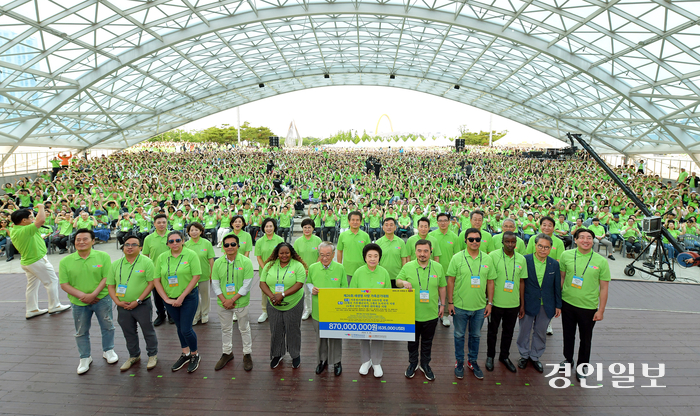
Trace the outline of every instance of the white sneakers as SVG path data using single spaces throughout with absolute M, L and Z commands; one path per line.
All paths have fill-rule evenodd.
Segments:
M 268 314 L 265 312 L 263 312 L 258 319 L 258 323 L 264 323 L 268 318 Z
M 58 314 L 67 310 L 71 309 L 72 305 L 65 305 L 59 304 L 59 305 L 56 309 L 52 310 L 49 310 L 49 314 L 53 315 L 54 314 Z
M 443 315 L 442 320 L 442 325 L 446 327 L 450 327 L 451 323 L 448 316 L 447 315 Z
M 25 317 L 27 320 L 38 316 L 43 315 L 49 312 L 48 309 L 39 309 L 34 311 L 28 312 L 26 313 Z
M 92 357 L 87 357 L 89 358 L 81 358 L 80 361 L 79 365 L 77 369 L 77 374 L 82 374 L 86 373 L 89 369 L 90 365 L 93 361 Z
M 311 311 L 305 310 L 302 317 L 302 320 L 308 320 L 311 315 Z
M 108 364 L 113 364 L 117 362 L 118 360 L 118 355 L 112 350 L 114 349 L 103 352 L 103 358 L 105 358 L 106 359 Z
M 375 378 L 381 378 L 383 375 L 383 371 L 381 365 L 377 364 L 379 365 L 372 365 L 373 371 Z
M 551 325 L 551 323 L 550 323 L 547 328 L 546 333 L 548 335 L 553 335 L 553 329 Z
M 362 375 L 367 375 L 369 371 L 369 369 L 372 365 L 372 364 L 371 360 L 362 364 L 359 370 L 359 373 Z
M 237 315 L 234 311 L 232 321 L 235 322 L 239 321 L 238 320 Z

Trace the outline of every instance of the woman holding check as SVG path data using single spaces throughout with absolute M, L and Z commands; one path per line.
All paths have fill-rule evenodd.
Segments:
M 200 262 L 196 253 L 189 249 L 183 247 L 183 235 L 178 231 L 173 231 L 168 234 L 167 243 L 170 250 L 161 254 L 156 261 L 155 269 L 158 279 L 154 279 L 155 287 L 165 304 L 168 314 L 175 322 L 183 353 L 172 367 L 172 371 L 177 371 L 188 363 L 188 372 L 193 372 L 197 370 L 200 358 L 197 352 L 197 337 L 192 327 L 192 323 L 199 303 L 198 282 L 202 273 Z

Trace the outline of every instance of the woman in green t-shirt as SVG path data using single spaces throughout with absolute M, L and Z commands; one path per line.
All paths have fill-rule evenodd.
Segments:
M 356 270 L 349 285 L 350 288 L 370 289 L 381 288 L 391 288 L 391 280 L 388 271 L 383 267 L 378 265 L 382 255 L 382 250 L 380 246 L 374 243 L 369 243 L 363 249 L 363 255 L 366 265 L 361 267 Z M 381 363 L 384 348 L 383 341 L 379 340 L 362 340 L 360 343 L 361 360 L 362 364 L 358 372 L 362 375 L 367 375 L 371 366 L 373 368 L 374 376 L 378 378 L 382 377 L 383 373 Z
M 306 279 L 306 272 L 307 266 L 290 243 L 281 242 L 275 248 L 265 265 L 261 274 L 260 283 L 261 292 L 268 298 L 267 313 L 270 321 L 271 341 L 270 346 L 271 368 L 276 368 L 287 351 L 291 354 L 293 368 L 299 368 L 300 364 L 301 334 L 301 323 L 303 311 L 303 301 L 304 291 L 301 290 Z
M 208 317 L 210 310 L 210 278 L 215 256 L 214 250 L 211 242 L 205 238 L 201 238 L 206 230 L 202 224 L 196 222 L 189 225 L 187 231 L 190 238 L 185 244 L 185 247 L 195 252 L 199 260 L 202 273 L 198 283 L 200 297 L 197 309 L 192 324 L 195 325 L 201 319 L 202 324 L 208 323 Z
M 202 273 L 201 265 L 196 253 L 189 249 L 183 247 L 184 237 L 179 231 L 171 231 L 166 239 L 169 250 L 161 254 L 156 261 L 154 282 L 156 290 L 163 300 L 168 314 L 175 322 L 182 350 L 182 354 L 171 368 L 172 371 L 176 371 L 188 364 L 187 372 L 193 372 L 197 370 L 200 359 L 197 348 L 197 335 L 191 326 L 199 303 L 199 295 L 198 284 Z

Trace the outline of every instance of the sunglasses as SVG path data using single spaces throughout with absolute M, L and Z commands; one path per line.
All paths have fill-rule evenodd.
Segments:
M 223 243 L 223 247 L 225 248 L 232 247 L 236 247 L 237 245 L 237 243 Z
M 482 239 L 480 237 L 478 238 L 467 238 L 468 242 L 481 242 Z
M 181 239 L 177 238 L 179 239 L 169 240 L 168 239 L 168 244 L 178 243 L 182 242 L 182 239 Z

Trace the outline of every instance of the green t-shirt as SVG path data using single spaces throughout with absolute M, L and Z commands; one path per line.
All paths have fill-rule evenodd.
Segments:
M 520 306 L 520 280 L 528 277 L 526 262 L 524 256 L 516 252 L 512 258 L 506 255 L 502 249 L 494 251 L 489 254 L 494 265 L 493 275 L 495 275 L 494 284 L 494 288 L 493 305 L 501 308 L 514 308 Z
M 286 267 L 280 267 L 279 259 L 265 266 L 261 275 L 261 281 L 267 284 L 270 290 L 274 293 L 278 293 L 275 289 L 276 284 L 284 284 L 284 291 L 288 290 L 297 283 L 305 284 L 306 278 L 306 271 L 303 265 L 292 258 Z M 283 299 L 283 303 L 288 303 L 282 306 L 274 306 L 277 310 L 284 311 L 289 310 L 295 306 L 301 301 L 304 295 L 304 289 L 302 288 L 293 294 L 287 296 Z
M 596 226 L 592 224 L 587 228 L 592 231 L 593 231 L 596 236 L 596 237 L 601 236 L 603 236 L 604 237 L 606 233 L 604 227 L 601 225 Z
M 550 253 L 549 257 L 559 261 L 562 254 L 564 253 L 565 249 L 563 241 L 556 236 L 552 235 L 553 244 Z M 526 254 L 533 254 L 535 251 L 535 237 L 529 239 L 526 251 Z
M 237 294 L 241 295 L 239 299 L 235 302 L 235 308 L 242 308 L 249 305 L 250 299 L 250 291 L 254 274 L 252 262 L 249 258 L 243 255 L 240 250 L 232 263 L 226 256 L 222 256 L 214 262 L 212 276 L 212 285 L 220 288 L 223 296 L 227 299 L 231 299 Z M 223 309 L 223 302 L 217 297 L 217 302 Z M 227 286 L 233 284 L 233 287 Z M 229 288 L 234 290 L 228 290 Z
M 155 262 L 156 278 L 161 278 L 161 283 L 168 297 L 172 299 L 178 298 L 185 290 L 194 276 L 198 276 L 202 274 L 201 263 L 196 253 L 184 246 L 179 256 L 173 257 L 170 251 L 162 253 Z M 177 281 L 170 282 L 169 277 L 176 276 Z
M 290 228 L 291 226 L 292 215 L 288 213 L 287 214 L 281 213 L 279 215 L 279 227 L 282 228 Z
M 205 229 L 212 229 L 216 228 L 217 224 L 217 220 L 216 215 L 204 215 L 203 220 Z
M 348 286 L 347 275 L 343 265 L 333 260 L 327 268 L 320 262 L 309 265 L 308 276 L 307 283 L 312 285 L 317 288 L 321 289 L 328 288 L 347 288 Z M 319 316 L 318 295 L 312 295 L 312 318 L 317 321 L 319 321 Z
M 233 230 L 226 235 L 236 235 L 239 239 L 239 251 L 243 253 L 248 253 L 253 250 L 252 238 L 249 233 L 241 229 L 237 235 Z M 222 241 L 223 243 L 223 238 Z
M 584 255 L 579 252 L 578 249 L 566 250 L 560 260 L 560 266 L 561 270 L 566 272 L 566 276 L 562 288 L 562 300 L 574 306 L 585 309 L 598 309 L 600 290 L 600 281 L 610 281 L 611 277 L 607 259 L 591 250 L 588 254 Z M 582 282 L 573 280 L 575 275 L 582 279 Z
M 412 235 L 406 242 L 406 246 L 408 254 L 410 260 L 416 260 L 415 248 L 416 242 L 422 238 L 417 234 Z M 438 240 L 434 237 L 429 234 L 426 237 L 427 240 L 431 241 L 432 256 L 433 258 L 442 256 L 442 254 Z
M 310 238 L 307 240 L 306 236 L 303 235 L 295 240 L 293 246 L 296 251 L 306 264 L 308 268 L 309 267 L 318 261 L 319 251 L 318 253 L 318 248 L 322 241 L 317 235 L 311 234 Z
M 438 318 L 439 310 L 438 304 L 439 296 L 439 292 L 438 288 L 447 286 L 445 274 L 440 263 L 431 259 L 428 266 L 424 268 L 420 266 L 417 260 L 413 260 L 404 265 L 396 278 L 409 282 L 412 286 L 415 297 L 415 320 L 419 322 L 424 322 L 433 320 Z M 428 290 L 429 298 L 426 302 L 420 299 L 420 292 Z
M 157 231 L 150 234 L 144 239 L 143 244 L 142 254 L 147 256 L 155 263 L 162 253 L 169 251 L 169 247 L 167 245 L 167 231 L 162 237 L 157 234 Z
M 480 230 L 481 234 L 481 238 L 482 238 L 480 246 L 480 251 L 488 254 L 492 246 L 492 242 L 493 238 L 490 233 L 482 229 Z M 465 244 L 466 237 L 466 229 L 459 235 L 459 240 L 461 243 L 461 249 L 466 249 L 466 242 Z
M 503 233 L 494 236 L 491 240 L 490 245 L 488 252 L 491 253 L 495 251 L 501 250 L 503 247 L 502 239 L 503 241 Z M 524 241 L 520 237 L 516 236 L 517 241 L 516 244 L 515 252 L 525 256 L 526 253 L 526 247 Z
M 339 235 L 338 239 L 337 250 L 343 252 L 342 257 L 342 263 L 348 275 L 353 276 L 356 270 L 365 264 L 362 252 L 364 246 L 370 243 L 369 235 L 360 229 L 355 235 L 350 228 Z
M 211 271 L 209 260 L 215 257 L 213 246 L 209 240 L 200 237 L 198 242 L 195 243 L 193 239 L 188 240 L 185 244 L 185 247 L 188 248 L 196 253 L 199 259 L 201 268 L 201 275 L 199 281 L 207 281 L 210 279 Z
M 88 220 L 83 220 L 83 219 L 79 217 L 76 222 L 76 227 L 75 227 L 77 230 L 85 228 L 85 229 L 92 230 L 94 226 L 94 224 L 92 220 L 88 218 Z
M 439 259 L 444 271 L 448 269 L 450 262 L 454 254 L 460 251 L 464 248 L 463 243 L 463 238 L 462 240 L 454 233 L 448 230 L 444 235 L 439 228 L 429 233 L 428 236 L 433 238 L 437 243 L 439 245 L 441 254 Z
M 391 282 L 389 274 L 383 266 L 377 266 L 374 271 L 369 270 L 368 266 L 365 264 L 357 269 L 352 277 L 348 288 L 391 288 Z
M 395 235 L 391 241 L 385 235 L 375 242 L 382 248 L 382 256 L 379 264 L 386 269 L 390 276 L 391 280 L 395 280 L 403 266 L 403 258 L 409 256 L 406 247 L 405 242 L 400 238 Z
M 82 259 L 77 251 L 61 259 L 59 266 L 59 284 L 68 283 L 74 288 L 87 294 L 92 293 L 99 285 L 102 280 L 107 278 L 110 272 L 112 263 L 110 257 L 107 253 L 92 249 L 86 259 Z M 68 293 L 69 300 L 74 304 L 80 306 L 88 306 L 76 297 Z M 97 298 L 101 299 L 109 294 L 106 284 L 102 291 L 98 294 Z
M 271 239 L 264 235 L 256 241 L 255 246 L 255 256 L 261 257 L 263 262 L 266 262 L 273 252 L 276 246 L 284 241 L 281 237 L 274 233 Z
M 21 255 L 21 265 L 26 266 L 33 264 L 43 258 L 47 252 L 46 244 L 41 236 L 41 230 L 33 224 L 31 224 L 24 226 L 14 225 L 10 231 L 10 235 L 12 243 Z
M 59 228 L 59 234 L 65 236 L 69 236 L 71 235 L 73 231 L 73 227 L 71 221 L 60 219 L 62 220 L 58 220 L 57 224 Z
M 129 263 L 125 256 L 113 262 L 106 282 L 108 286 L 116 286 L 125 285 L 127 290 L 122 297 L 117 291 L 117 298 L 123 302 L 131 302 L 137 300 L 148 286 L 150 282 L 154 280 L 154 266 L 152 261 L 147 257 L 139 254 L 133 264 Z M 148 299 L 151 296 L 150 291 L 145 298 L 140 300 Z
M 472 311 L 484 309 L 486 305 L 486 292 L 487 280 L 493 280 L 495 277 L 493 262 L 491 257 L 485 253 L 480 251 L 479 255 L 475 259 L 470 256 L 466 249 L 455 254 L 451 260 L 446 275 L 455 277 L 455 284 L 453 294 L 453 302 L 455 307 L 464 310 Z

